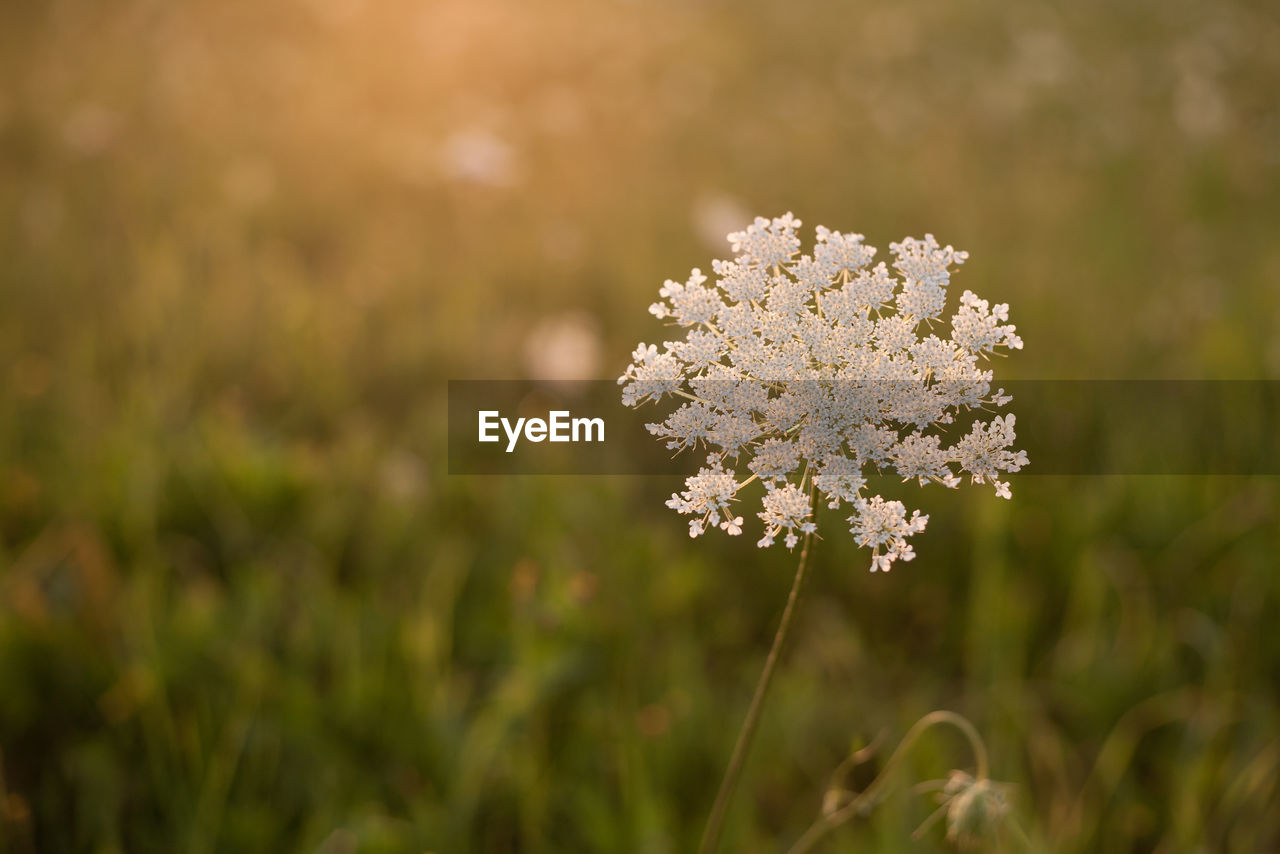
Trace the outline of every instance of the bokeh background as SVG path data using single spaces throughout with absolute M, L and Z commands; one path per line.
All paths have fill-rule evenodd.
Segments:
M 719 536 L 692 541 L 661 500 L 677 485 L 660 478 L 449 476 L 443 448 L 447 378 L 616 377 L 636 342 L 662 335 L 645 309 L 662 281 L 728 253 L 722 236 L 757 214 L 796 216 L 887 243 L 927 231 L 972 253 L 955 285 L 1010 304 L 1027 348 L 996 368 L 1015 378 L 1280 378 L 1280 11 L 1270 2 L 1057 3 L 582 0 L 51 1 L 0 5 L 0 849 L 9 851 L 684 852 L 694 847 L 789 586 L 794 555 Z M 821 540 L 798 628 L 727 827 L 726 851 L 781 851 L 817 816 L 830 773 L 850 751 L 881 738 L 882 751 L 847 782 L 861 786 L 911 723 L 934 707 L 958 710 L 979 726 L 1035 851 L 1280 851 L 1280 481 L 1262 477 L 1021 477 L 1006 503 L 979 487 L 912 494 L 932 519 L 915 562 L 875 577 L 845 536 Z M 934 805 L 908 785 L 972 763 L 960 740 L 942 732 L 924 739 L 883 805 L 828 839 L 826 851 L 946 851 L 942 828 L 909 838 Z

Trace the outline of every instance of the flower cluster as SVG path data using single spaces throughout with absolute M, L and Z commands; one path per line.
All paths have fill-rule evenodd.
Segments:
M 670 396 L 683 402 L 663 420 L 646 426 L 672 450 L 709 448 L 707 463 L 666 504 L 691 517 L 690 534 L 697 537 L 709 525 L 738 535 L 744 521 L 730 510 L 737 493 L 755 479 L 763 484 L 761 547 L 772 545 L 780 534 L 789 548 L 815 529 L 813 495 L 820 492 L 830 508 L 851 507 L 850 528 L 858 543 L 872 550 L 872 570 L 889 570 L 894 561 L 915 557 L 907 538 L 924 529 L 929 517 L 867 492 L 866 473 L 894 471 L 904 478 L 958 487 L 961 473 L 1009 498 L 1009 483 L 1000 477 L 1027 464 L 1026 452 L 1010 450 L 1015 438 L 1013 414 L 973 422 L 970 432 L 947 444 L 945 432 L 960 412 L 1003 406 L 1010 400 L 978 362 L 996 350 L 1022 348 L 1005 304 L 993 305 L 965 290 L 946 339 L 931 331 L 945 311 L 951 268 L 965 262 L 967 253 L 940 246 L 932 235 L 891 244 L 892 270 L 883 262 L 871 266 L 876 252 L 860 234 L 845 234 L 818 227 L 812 254 L 800 254 L 799 221 L 790 214 L 773 219 L 758 218 L 743 231 L 728 235 L 734 260 L 713 262 L 714 282 L 696 268 L 684 283 L 667 280 L 649 312 L 687 330 L 683 340 L 639 346 L 620 381 L 623 403 L 631 407 Z

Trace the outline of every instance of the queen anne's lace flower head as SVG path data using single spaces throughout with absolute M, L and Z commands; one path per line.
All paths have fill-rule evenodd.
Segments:
M 812 255 L 800 255 L 799 221 L 789 214 L 771 220 L 762 218 L 728 237 L 735 258 L 713 261 L 714 282 L 696 268 L 685 282 L 666 281 L 649 312 L 687 330 L 682 340 L 639 346 L 620 381 L 624 405 L 633 406 L 671 396 L 682 403 L 663 420 L 646 426 L 672 450 L 709 448 L 707 463 L 666 504 L 691 517 L 690 536 L 699 536 L 709 525 L 739 535 L 744 521 L 730 509 L 740 490 L 756 479 L 763 483 L 761 547 L 771 546 L 780 534 L 789 549 L 815 530 L 813 495 L 820 492 L 829 507 L 851 506 L 850 529 L 858 544 L 872 550 L 872 571 L 890 569 L 894 562 L 915 557 L 908 538 L 924 529 L 929 517 L 867 492 L 866 473 L 891 469 L 907 480 L 957 487 L 966 473 L 974 483 L 990 483 L 1000 497 L 1011 497 L 1006 475 L 1028 464 L 1026 452 L 1010 450 L 1015 439 L 1013 414 L 973 422 L 969 432 L 950 442 L 945 431 L 961 411 L 1004 406 L 1011 398 L 1001 389 L 991 390 L 992 372 L 979 367 L 979 360 L 1000 349 L 1022 349 L 1005 304 L 991 305 L 966 289 L 945 339 L 930 330 L 945 312 L 951 269 L 967 260 L 967 253 L 940 246 L 932 235 L 891 244 L 893 275 L 860 234 L 843 234 L 818 226 Z

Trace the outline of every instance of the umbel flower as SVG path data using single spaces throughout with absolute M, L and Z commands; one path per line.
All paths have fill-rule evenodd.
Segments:
M 974 420 L 969 431 L 949 440 L 945 433 L 961 411 L 995 410 L 1011 400 L 978 362 L 996 351 L 1023 347 L 1004 304 L 991 305 L 966 289 L 947 329 L 941 329 L 952 268 L 965 262 L 967 253 L 940 246 L 932 235 L 891 244 L 892 266 L 873 262 L 877 251 L 859 234 L 844 234 L 818 226 L 812 254 L 800 254 L 799 221 L 789 214 L 771 220 L 762 218 L 728 237 L 735 258 L 713 261 L 714 282 L 696 268 L 684 283 L 666 280 L 649 312 L 686 330 L 684 339 L 636 347 L 632 363 L 619 379 L 625 406 L 671 397 L 681 404 L 663 420 L 646 426 L 672 450 L 707 450 L 706 462 L 666 504 L 689 517 L 691 537 L 715 526 L 734 536 L 742 532 L 744 519 L 732 509 L 738 493 L 753 480 L 763 483 L 761 548 L 782 536 L 788 549 L 816 529 L 812 499 L 818 493 L 831 508 L 848 507 L 851 534 L 872 552 L 871 570 L 889 570 L 894 562 L 915 557 L 908 539 L 925 528 L 928 517 L 868 491 L 866 475 L 888 471 L 955 489 L 966 473 L 974 483 L 990 483 L 999 497 L 1010 498 L 1009 482 L 1001 477 L 1028 464 L 1026 452 L 1013 450 L 1015 415 Z

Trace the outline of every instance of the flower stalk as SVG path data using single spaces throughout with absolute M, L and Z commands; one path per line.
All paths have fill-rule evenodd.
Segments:
M 717 794 L 698 849 L 699 854 L 713 854 L 717 849 L 724 821 L 758 725 L 766 696 L 770 688 L 777 665 L 788 637 L 807 572 L 809 554 L 814 534 L 810 531 L 804 538 L 798 565 L 781 619 L 756 687 L 746 716 Z

